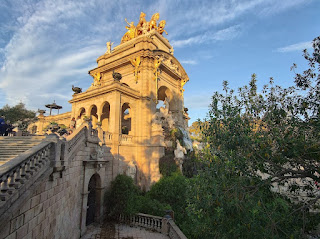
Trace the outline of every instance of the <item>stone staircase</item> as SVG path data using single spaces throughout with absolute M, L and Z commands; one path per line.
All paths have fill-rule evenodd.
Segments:
M 46 136 L 16 136 L 12 137 L 4 136 L 0 136 L 0 166 L 24 152 L 39 144 L 45 137 Z

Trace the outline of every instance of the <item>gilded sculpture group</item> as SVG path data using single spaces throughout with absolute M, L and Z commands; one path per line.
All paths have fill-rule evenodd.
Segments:
M 129 26 L 126 26 L 127 31 L 124 35 L 121 40 L 121 44 L 122 43 L 126 42 L 140 35 L 146 34 L 152 30 L 154 30 L 153 29 L 157 31 L 162 35 L 164 31 L 167 35 L 168 34 L 164 29 L 166 22 L 165 20 L 160 21 L 158 25 L 157 24 L 157 20 L 158 22 L 160 16 L 159 13 L 155 13 L 151 18 L 151 19 L 148 23 L 145 18 L 146 14 L 142 12 L 141 12 L 139 21 L 136 27 L 133 22 L 129 23 L 126 18 L 125 20 Z

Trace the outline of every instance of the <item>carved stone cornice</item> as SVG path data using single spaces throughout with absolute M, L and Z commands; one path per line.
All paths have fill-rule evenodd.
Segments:
M 86 92 L 75 95 L 72 100 L 69 101 L 69 103 L 73 103 L 81 101 L 92 98 L 95 98 L 101 95 L 115 91 L 118 91 L 133 98 L 138 99 L 140 98 L 140 92 L 124 85 L 122 85 L 122 83 L 113 81 L 110 85 L 101 86 L 100 88 L 96 88 L 91 90 L 87 90 Z

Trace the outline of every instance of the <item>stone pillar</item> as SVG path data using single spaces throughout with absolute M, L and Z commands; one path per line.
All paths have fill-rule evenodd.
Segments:
M 109 132 L 112 133 L 112 153 L 114 156 L 113 164 L 112 169 L 113 173 L 112 174 L 114 179 L 118 173 L 119 167 L 119 156 L 120 158 L 119 152 L 120 148 L 119 147 L 120 138 L 121 116 L 121 107 L 123 102 L 121 102 L 121 93 L 117 91 L 114 91 L 113 93 L 111 102 L 113 103 L 110 107 L 110 112 L 109 117 L 110 115 L 109 128 Z

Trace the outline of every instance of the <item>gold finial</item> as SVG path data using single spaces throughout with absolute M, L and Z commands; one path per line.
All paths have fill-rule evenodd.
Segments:
M 139 76 L 138 73 L 140 72 L 139 69 L 141 62 L 140 56 L 139 56 L 134 59 L 130 59 L 131 64 L 136 68 L 133 71 L 135 78 L 136 83 L 138 83 Z

